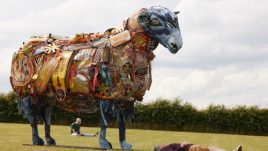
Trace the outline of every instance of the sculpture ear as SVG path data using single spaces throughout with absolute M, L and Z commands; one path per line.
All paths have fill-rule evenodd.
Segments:
M 179 11 L 178 11 L 173 12 L 177 15 L 181 12 Z
M 149 25 L 149 12 L 147 10 L 143 10 L 143 12 L 142 10 L 137 19 L 139 24 L 141 25 L 143 29 L 147 29 Z

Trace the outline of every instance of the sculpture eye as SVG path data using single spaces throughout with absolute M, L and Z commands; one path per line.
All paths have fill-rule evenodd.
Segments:
M 155 18 L 151 20 L 151 25 L 157 26 L 155 25 L 160 25 L 160 21 L 157 19 Z

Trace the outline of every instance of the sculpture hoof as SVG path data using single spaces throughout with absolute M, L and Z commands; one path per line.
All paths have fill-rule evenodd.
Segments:
M 242 146 L 240 144 L 235 151 L 242 151 Z
M 112 149 L 112 144 L 108 141 L 105 139 L 100 139 L 100 140 L 99 144 L 100 142 L 100 148 L 103 149 Z
M 45 145 L 56 145 L 56 143 L 55 138 L 54 140 L 51 136 L 50 138 L 45 138 Z
M 121 148 L 121 149 L 126 150 L 131 150 L 132 149 L 132 145 L 128 143 L 124 140 L 125 141 L 120 142 Z
M 33 145 L 44 145 L 44 143 L 43 139 L 42 139 L 39 137 L 33 137 L 32 141 L 33 139 Z

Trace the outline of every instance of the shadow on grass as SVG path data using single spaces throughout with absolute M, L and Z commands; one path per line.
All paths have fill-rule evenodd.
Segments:
M 106 150 L 104 149 L 93 147 L 78 146 L 59 145 L 42 145 L 44 146 L 39 145 L 25 144 L 21 144 L 24 146 L 33 146 L 42 147 L 46 147 L 61 148 L 66 148 L 79 149 L 83 149 L 87 150 L 85 149 L 98 150 Z M 144 150 L 138 150 L 132 149 L 132 151 L 146 151 Z M 112 149 L 110 150 L 121 151 L 121 149 L 120 149 Z

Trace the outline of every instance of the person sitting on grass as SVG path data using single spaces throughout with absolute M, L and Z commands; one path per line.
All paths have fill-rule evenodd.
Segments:
M 89 136 L 93 137 L 97 136 L 99 132 L 97 132 L 94 134 L 84 133 L 80 133 L 81 118 L 76 118 L 76 121 L 75 122 L 71 124 L 71 135 L 74 136 Z

